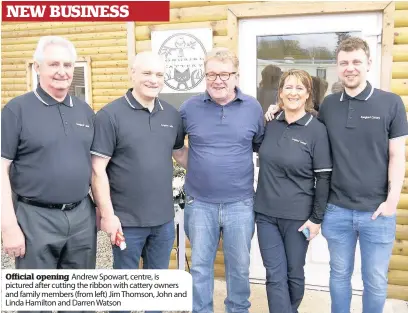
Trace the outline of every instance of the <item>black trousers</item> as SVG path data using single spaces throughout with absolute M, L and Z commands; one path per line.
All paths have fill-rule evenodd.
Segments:
M 298 308 L 304 296 L 305 282 L 304 271 L 305 259 L 309 242 L 307 241 L 302 232 L 297 231 L 306 221 L 284 219 L 272 217 L 257 213 L 256 215 L 257 233 L 260 250 L 266 272 L 266 288 L 270 313 L 298 313 Z
M 90 198 L 86 197 L 78 206 L 71 210 L 62 211 L 57 209 L 51 209 L 33 206 L 19 201 L 15 203 L 15 207 L 17 220 L 25 236 L 26 244 L 26 252 L 24 257 L 15 259 L 16 269 L 95 269 L 96 265 L 96 247 L 97 235 L 95 206 Z

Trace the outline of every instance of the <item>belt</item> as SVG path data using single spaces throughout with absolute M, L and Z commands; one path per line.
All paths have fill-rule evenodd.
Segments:
M 20 201 L 27 204 L 39 207 L 42 207 L 52 209 L 58 209 L 63 211 L 65 210 L 69 210 L 73 209 L 77 206 L 82 202 L 82 200 L 78 202 L 73 203 L 61 204 L 56 204 L 44 203 L 32 200 L 28 198 L 20 196 L 18 196 L 18 201 Z

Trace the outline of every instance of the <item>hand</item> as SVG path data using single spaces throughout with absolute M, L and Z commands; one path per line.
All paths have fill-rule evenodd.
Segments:
M 115 243 L 116 235 L 118 231 L 122 233 L 122 229 L 121 224 L 119 218 L 115 215 L 109 215 L 111 216 L 101 218 L 101 230 L 107 233 L 110 237 L 112 245 L 116 244 Z
M 16 224 L 16 225 L 6 229 L 3 229 L 2 234 L 4 252 L 7 254 L 11 257 L 23 257 L 25 254 L 25 237 L 18 224 Z
M 316 224 L 308 220 L 297 230 L 300 232 L 304 230 L 302 229 L 308 228 L 310 232 L 310 235 L 308 239 L 306 240 L 310 241 L 311 240 L 319 234 L 321 226 L 320 224 Z
M 375 220 L 379 215 L 386 216 L 391 216 L 395 214 L 396 214 L 396 205 L 391 205 L 387 202 L 382 202 L 384 203 L 381 203 L 377 210 L 376 210 L 372 216 L 372 220 Z
M 268 109 L 266 113 L 265 114 L 265 119 L 268 121 L 270 121 L 274 119 L 275 114 L 281 110 L 279 106 L 271 104 Z

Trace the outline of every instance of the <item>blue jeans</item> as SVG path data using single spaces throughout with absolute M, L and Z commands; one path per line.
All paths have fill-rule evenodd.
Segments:
M 396 230 L 396 216 L 385 217 L 380 215 L 375 221 L 371 219 L 373 212 L 365 212 L 342 208 L 334 205 L 328 204 L 322 227 L 322 234 L 327 239 L 330 255 L 330 281 L 331 307 L 332 313 L 350 313 L 350 305 L 352 294 L 351 278 L 354 268 L 354 260 L 356 244 L 359 238 L 361 254 L 361 267 L 364 290 L 363 295 L 363 313 L 382 313 L 387 294 L 387 276 L 389 261 L 391 256 Z
M 171 221 L 162 225 L 151 227 L 124 227 L 122 228 L 127 246 L 126 250 L 120 250 L 118 246 L 113 246 L 113 255 L 114 259 L 113 266 L 114 269 L 138 269 L 141 255 L 143 257 L 143 269 L 168 269 L 169 265 L 171 250 L 172 250 L 175 238 L 175 225 L 173 219 Z M 160 311 L 150 311 L 150 313 L 160 313 Z M 138 310 L 136 306 L 134 310 Z M 123 313 L 127 311 L 119 311 Z
M 214 273 L 214 263 L 220 237 L 222 234 L 227 292 L 227 297 L 224 302 L 227 313 L 247 313 L 250 306 L 249 298 L 250 294 L 249 274 L 251 239 L 254 233 L 254 222 L 253 197 L 237 202 L 216 204 L 199 201 L 188 196 L 185 208 L 185 232 L 190 241 L 192 250 L 192 259 L 191 272 L 193 280 L 193 313 L 213 313 Z

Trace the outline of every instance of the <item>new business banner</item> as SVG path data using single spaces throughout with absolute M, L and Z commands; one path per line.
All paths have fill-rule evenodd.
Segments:
M 141 22 L 145 21 L 154 22 L 165 22 L 169 21 L 170 8 L 169 1 L 74 1 L 2 1 L 2 22 L 14 21 L 29 22 L 47 22 L 60 21 L 64 22 L 83 21 L 134 21 Z

